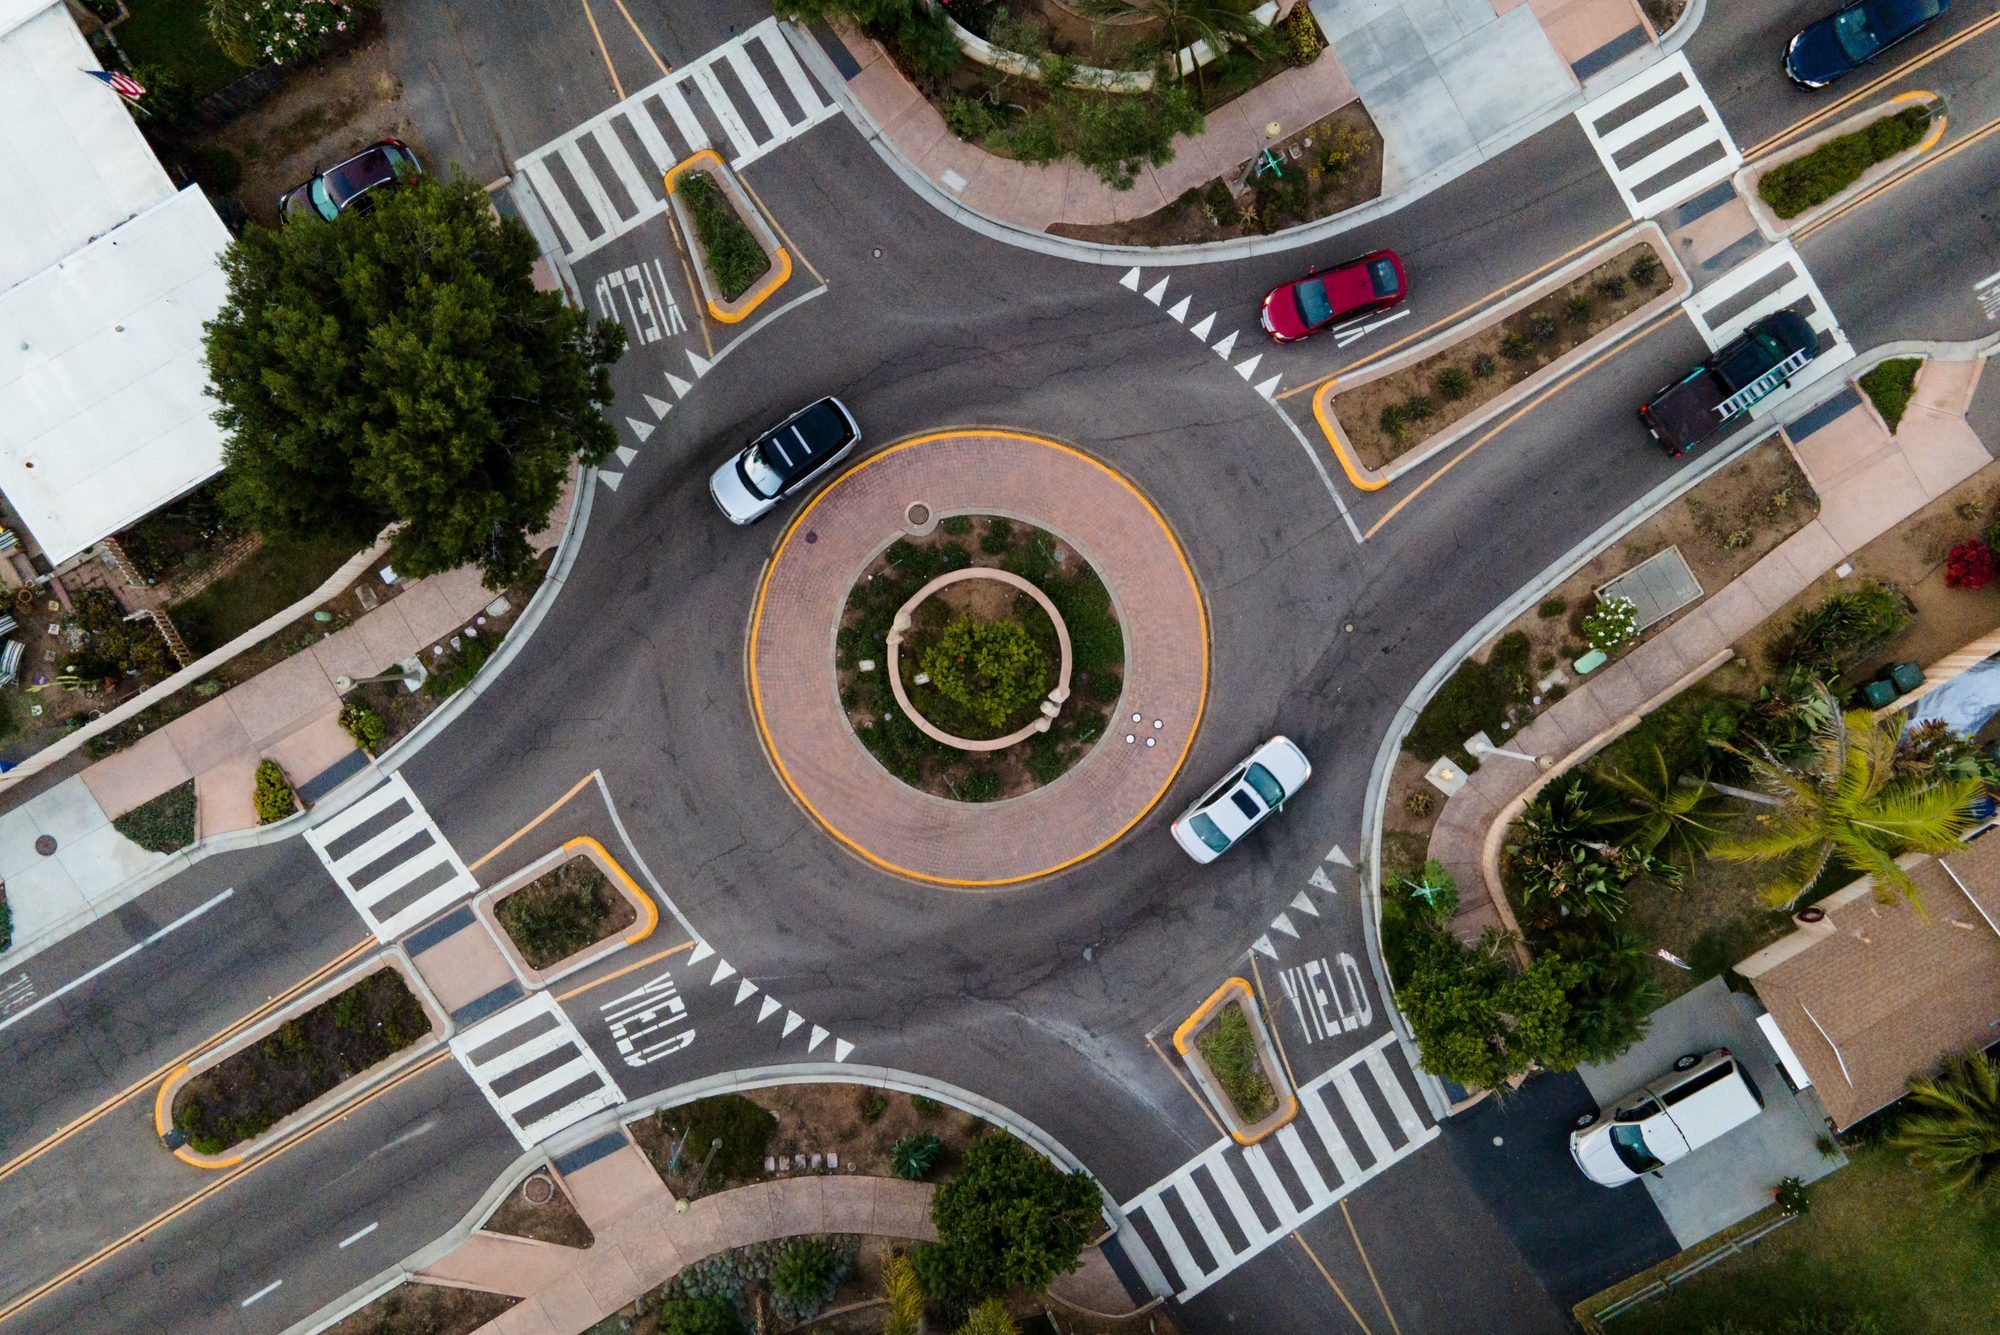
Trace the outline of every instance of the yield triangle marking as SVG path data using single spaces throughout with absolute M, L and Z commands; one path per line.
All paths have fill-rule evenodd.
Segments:
M 1306 892 L 1302 891 L 1291 901 L 1291 907 L 1299 910 L 1315 918 L 1320 916 L 1319 910 L 1314 906 Z
M 1339 866 L 1350 867 L 1354 865 L 1347 855 L 1339 845 L 1334 845 L 1327 854 L 1324 860 L 1332 862 Z
M 1338 889 L 1327 876 L 1323 868 L 1315 868 L 1310 878 L 1310 882 L 1313 886 L 1330 894 L 1339 894 Z
M 1262 353 L 1257 353 L 1243 363 L 1236 365 L 1235 369 L 1241 378 L 1248 382 L 1261 359 Z
M 770 1017 L 773 1013 L 782 1008 L 781 1004 L 767 993 L 761 1003 L 758 1018 L 759 1024 Z
M 1226 360 L 1232 353 L 1238 336 L 1236 331 L 1233 331 L 1223 339 L 1213 345 L 1213 350 Z
M 612 473 L 600 472 L 599 477 L 602 482 L 614 492 L 618 490 L 624 475 L 620 473 Z
M 835 1054 L 834 1058 L 836 1062 L 844 1062 L 853 1050 L 853 1044 L 845 1040 L 836 1039 L 835 1046 Z
M 787 1037 L 804 1022 L 802 1017 L 794 1011 L 787 1010 L 786 1018 L 782 1032 L 781 1037 Z
M 689 956 L 688 963 L 691 965 L 700 963 L 714 954 L 713 948 L 704 941 L 697 941 Z
M 670 412 L 673 405 L 649 395 L 641 395 L 645 400 L 657 418 L 663 418 Z
M 1256 386 L 1257 392 L 1268 400 L 1273 398 L 1282 378 L 1282 374 L 1273 376 Z
M 1148 300 L 1157 305 L 1161 302 L 1168 286 L 1168 279 L 1163 276 L 1152 288 L 1148 289 L 1144 295 Z
M 1296 929 L 1292 924 L 1287 914 L 1282 913 L 1272 921 L 1272 927 L 1297 940 L 1299 935 Z
M 725 959 L 719 959 L 717 967 L 711 979 L 711 986 L 716 985 L 737 972 L 734 966 Z
M 757 985 L 746 978 L 741 980 L 733 1005 L 739 1006 L 750 996 L 756 993 L 759 989 Z
M 697 379 L 706 375 L 711 368 L 712 363 L 693 353 L 690 348 L 686 354 L 694 369 Z
M 631 447 L 619 446 L 614 451 L 620 463 L 629 467 L 636 460 L 637 451 Z
M 682 380 L 671 372 L 664 372 L 665 376 L 677 399 L 685 397 L 692 387 L 689 382 Z
M 643 443 L 650 435 L 654 429 L 654 425 L 650 423 L 645 423 L 628 416 L 626 420 L 636 437 Z
M 1272 944 L 1268 934 L 1259 937 L 1252 945 L 1252 949 L 1257 951 L 1275 960 L 1279 958 L 1277 953 Z
M 820 1026 L 814 1025 L 811 1030 L 808 1046 L 808 1052 L 815 1050 L 828 1036 L 828 1031 Z
M 1196 337 L 1205 341 L 1212 328 L 1217 313 L 1212 312 L 1190 328 L 1190 332 Z
M 1119 281 L 1120 286 L 1133 291 L 1138 290 L 1141 269 L 1135 266 L 1128 271 Z
M 1168 311 L 1169 316 L 1179 322 L 1184 323 L 1191 303 L 1191 296 L 1184 296 L 1177 305 Z

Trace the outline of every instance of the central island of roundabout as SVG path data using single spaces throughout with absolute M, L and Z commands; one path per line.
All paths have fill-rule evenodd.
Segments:
M 795 798 L 834 838 L 868 861 L 900 875 L 950 887 L 988 889 L 1051 874 L 1100 852 L 1136 825 L 1162 798 L 1186 758 L 1204 709 L 1208 670 L 1207 616 L 1193 571 L 1167 522 L 1132 482 L 1078 448 L 999 428 L 937 432 L 898 442 L 858 462 L 805 505 L 782 533 L 759 588 L 749 634 L 748 676 L 757 725 L 777 771 Z

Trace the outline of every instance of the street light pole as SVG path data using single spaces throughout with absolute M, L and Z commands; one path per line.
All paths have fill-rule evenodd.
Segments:
M 1483 759 L 1489 756 L 1504 756 L 1533 764 L 1539 769 L 1545 771 L 1552 769 L 1555 762 L 1553 757 L 1545 755 L 1532 755 L 1522 752 L 1499 747 L 1484 739 L 1475 739 L 1466 743 L 1466 750 L 1476 759 Z
M 413 679 L 410 674 L 399 672 L 357 679 L 344 675 L 336 675 L 334 682 L 338 693 L 344 694 L 361 685 L 385 682 L 406 682 Z

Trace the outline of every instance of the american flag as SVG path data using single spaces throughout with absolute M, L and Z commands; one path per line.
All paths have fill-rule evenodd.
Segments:
M 85 73 L 99 80 L 128 100 L 135 100 L 142 96 L 146 90 L 137 80 L 122 72 L 98 70 L 84 70 Z

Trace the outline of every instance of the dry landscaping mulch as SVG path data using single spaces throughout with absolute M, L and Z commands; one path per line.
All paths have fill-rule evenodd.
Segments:
M 631 904 L 590 857 L 577 855 L 496 902 L 496 916 L 528 964 L 534 969 L 544 969 L 632 926 L 637 916 Z
M 481 1227 L 485 1231 L 510 1235 L 575 1248 L 588 1248 L 594 1243 L 594 1234 L 579 1214 L 565 1191 L 554 1179 L 542 1174 L 535 1174 L 515 1188 Z M 538 1204 L 528 1196 L 532 1184 L 536 1194 L 551 1192 L 549 1199 Z
M 327 1335 L 468 1335 L 515 1306 L 521 1300 L 491 1292 L 410 1281 L 403 1283 L 328 1329 Z

